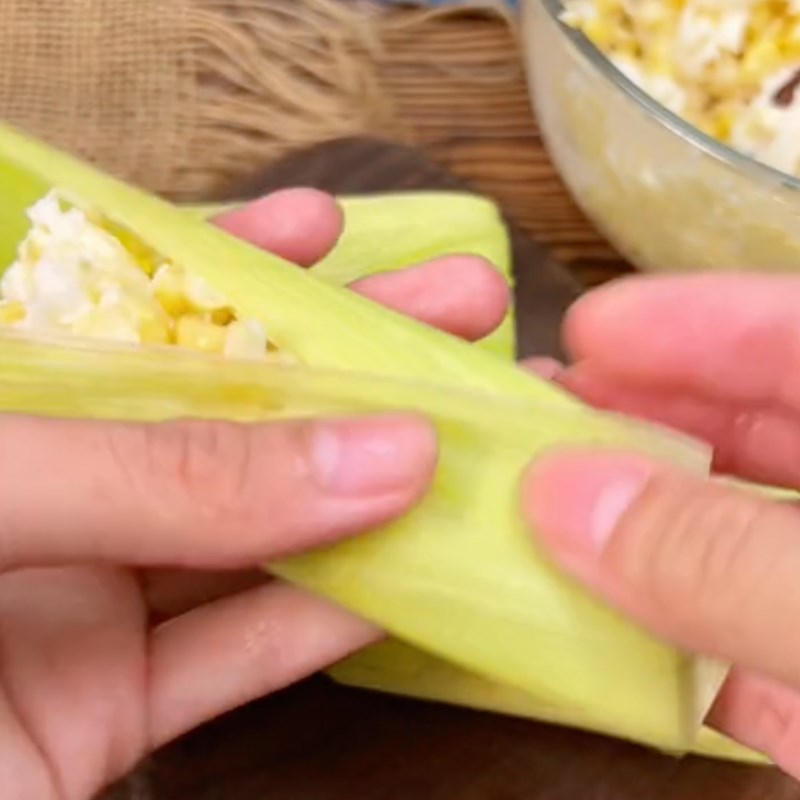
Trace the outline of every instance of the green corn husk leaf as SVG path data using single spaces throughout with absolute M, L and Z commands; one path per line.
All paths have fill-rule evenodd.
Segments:
M 182 209 L 187 213 L 197 218 L 202 219 L 207 221 L 225 212 L 235 210 L 240 207 L 245 201 L 237 201 L 239 202 L 217 203 L 201 203 L 197 204 L 189 203 L 181 205 Z
M 496 265 L 512 287 L 508 240 L 493 204 L 468 194 L 431 192 L 338 198 L 344 217 L 343 237 L 320 266 L 328 268 L 324 277 L 343 286 L 359 278 L 453 252 L 481 255 Z M 520 690 L 500 685 L 392 638 L 355 654 L 328 670 L 329 675 L 340 684 L 421 699 L 603 732 L 584 718 L 579 709 L 559 708 Z M 755 764 L 770 764 L 769 759 L 704 726 L 691 752 L 698 755 Z M 510 360 L 515 356 L 513 337 L 494 336 L 475 344 Z M 778 500 L 797 500 L 797 492 L 732 481 L 736 485 L 764 493 Z M 217 206 L 199 206 L 188 210 L 206 219 L 230 208 Z M 448 209 L 446 231 L 458 241 L 441 236 L 440 206 Z M 513 330 L 514 307 L 505 323 Z M 402 247 L 410 247 L 415 256 L 409 260 Z M 394 249 L 375 248 L 376 239 Z M 397 237 L 396 230 L 405 231 L 401 240 Z
M 338 198 L 344 217 L 343 233 L 335 249 L 314 269 L 317 276 L 343 286 L 364 277 L 455 252 L 483 256 L 502 273 L 512 288 L 508 237 L 493 203 L 469 194 L 429 191 L 410 193 Z M 495 683 L 391 638 L 353 655 L 328 670 L 331 677 L 342 684 L 565 725 L 602 731 L 588 723 L 579 710 L 558 708 L 521 691 Z M 698 755 L 762 765 L 771 763 L 767 758 L 704 726 L 691 752 Z M 488 337 L 474 344 L 509 360 L 515 356 L 513 335 Z M 776 500 L 797 500 L 798 492 L 730 480 L 730 484 L 766 494 Z M 187 209 L 206 219 L 231 208 L 231 206 L 199 206 Z M 514 310 L 512 305 L 504 325 L 513 329 Z M 398 230 L 405 232 L 402 239 L 395 234 Z M 446 214 L 446 225 L 442 219 L 442 209 Z
M 342 286 L 367 277 L 456 252 L 484 257 L 498 269 L 513 290 L 509 240 L 495 205 L 487 200 L 467 193 L 426 191 L 337 198 L 343 217 L 342 235 L 333 250 L 313 268 L 316 276 Z M 419 676 L 404 674 L 404 682 L 398 685 L 393 662 L 395 651 L 414 653 L 422 665 L 433 658 L 394 640 L 389 647 L 382 645 L 357 654 L 329 672 L 337 680 L 341 672 L 349 685 L 381 689 L 417 696 L 421 688 L 423 698 L 444 700 L 448 698 L 448 684 L 436 685 L 435 678 L 429 671 Z M 516 356 L 514 333 L 514 308 L 512 303 L 505 321 L 495 333 L 474 344 L 509 360 Z M 225 212 L 238 208 L 240 204 L 184 206 L 188 212 L 207 220 Z M 473 695 L 481 679 L 471 677 Z M 480 707 L 482 689 L 478 688 L 476 701 Z M 458 704 L 462 697 L 458 695 L 450 700 Z M 367 683 L 361 684 L 362 675 L 367 677 Z
M 531 458 L 551 447 L 569 445 L 622 448 L 648 454 L 707 475 L 710 456 L 705 448 L 659 428 L 597 412 L 560 390 L 495 356 L 387 310 L 233 238 L 176 207 L 122 183 L 9 128 L 0 128 L 0 263 L 8 263 L 27 229 L 25 209 L 55 186 L 139 236 L 151 248 L 204 279 L 244 316 L 263 321 L 276 346 L 298 358 L 298 368 L 206 357 L 173 348 L 142 348 L 0 337 L 0 410 L 64 416 L 150 420 L 187 416 L 250 420 L 390 409 L 413 409 L 431 416 L 440 437 L 440 460 L 431 492 L 409 515 L 366 536 L 267 566 L 274 573 L 340 603 L 404 641 L 474 673 L 558 705 L 581 710 L 588 725 L 662 749 L 684 751 L 692 747 L 701 722 L 725 674 L 725 665 L 689 656 L 656 639 L 599 602 L 552 567 L 525 530 L 516 493 L 521 472 Z
M 510 242 L 497 206 L 487 199 L 467 192 L 419 191 L 337 198 L 343 214 L 343 233 L 333 250 L 312 269 L 317 278 L 342 286 L 371 275 L 392 271 L 454 253 L 481 256 L 498 269 L 512 289 Z M 513 309 L 495 331 L 480 342 L 482 348 L 511 360 L 516 349 Z M 239 203 L 184 206 L 187 212 L 204 219 L 239 207 Z M 457 246 L 454 250 L 454 239 L 457 235 Z
M 321 264 L 331 267 L 326 277 L 343 286 L 361 277 L 454 252 L 481 255 L 496 265 L 512 287 L 508 240 L 493 204 L 468 194 L 425 192 L 362 198 L 339 197 L 344 217 L 343 234 L 337 246 Z M 462 669 L 396 640 L 391 639 L 357 653 L 330 669 L 329 674 L 336 681 L 346 685 L 506 714 L 604 732 L 588 724 L 579 710 L 561 708 L 536 699 L 524 692 L 498 684 Z M 704 726 L 691 752 L 698 755 L 762 765 L 771 763 L 767 758 Z M 778 500 L 796 500 L 797 492 L 735 481 L 729 483 L 764 493 Z M 490 337 L 474 344 L 509 359 L 515 356 L 511 336 L 494 348 Z M 447 231 L 458 236 L 458 241 L 448 240 L 439 234 L 442 227 L 436 212 L 439 204 L 447 208 Z M 392 228 L 405 231 L 402 244 L 411 247 L 415 257 L 408 260 Z M 375 240 L 390 243 L 391 253 L 374 246 Z M 201 209 L 207 219 L 219 210 Z M 514 310 L 512 306 L 507 323 L 513 328 Z
M 543 722 L 605 733 L 603 726 L 585 716 L 580 708 L 562 705 L 486 678 L 397 640 L 389 639 L 360 651 L 329 668 L 328 675 L 342 685 L 506 715 L 533 719 Z M 772 762 L 766 755 L 751 749 L 704 725 L 689 752 L 698 756 L 768 767 Z M 745 490 L 757 492 L 777 501 L 798 502 L 798 491 L 765 486 L 726 478 L 726 483 Z M 666 750 L 666 754 L 683 755 Z

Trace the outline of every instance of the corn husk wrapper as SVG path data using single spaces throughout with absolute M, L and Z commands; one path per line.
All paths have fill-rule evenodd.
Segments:
M 513 287 L 507 236 L 490 201 L 470 194 L 431 191 L 415 193 L 387 194 L 375 197 L 339 197 L 345 220 L 342 238 L 328 256 L 313 269 L 316 276 L 344 286 L 361 278 L 453 252 L 476 254 L 489 259 Z M 579 728 L 605 733 L 603 727 L 585 718 L 579 708 L 560 707 L 518 689 L 492 681 L 400 641 L 391 638 L 351 656 L 328 670 L 331 677 L 341 684 L 366 689 Z M 694 754 L 755 764 L 770 763 L 761 755 L 704 726 L 691 750 Z M 499 331 L 474 345 L 511 362 L 515 355 L 513 303 Z M 742 488 L 763 492 L 778 500 L 796 500 L 797 492 L 731 480 Z M 235 208 L 237 204 L 186 207 L 188 211 L 206 219 Z M 399 230 L 405 232 L 401 240 L 395 233 Z
M 0 336 L 0 411 L 79 417 L 151 420 L 188 416 L 249 421 L 387 410 L 417 410 L 432 419 L 440 437 L 440 461 L 428 497 L 402 519 L 358 539 L 267 565 L 273 573 L 325 596 L 377 624 L 402 641 L 475 674 L 564 709 L 580 709 L 584 725 L 676 753 L 690 750 L 726 671 L 724 664 L 691 657 L 656 639 L 592 597 L 551 565 L 523 525 L 517 493 L 520 474 L 530 460 L 551 447 L 574 445 L 642 451 L 702 475 L 708 473 L 709 455 L 705 447 L 657 427 L 600 413 L 498 357 L 387 310 L 228 235 L 183 210 L 122 183 L 8 128 L 0 128 L 0 263 L 9 263 L 27 228 L 25 209 L 56 185 L 147 243 L 149 247 L 206 280 L 244 315 L 264 322 L 275 344 L 298 359 L 298 367 L 221 359 L 166 347 L 133 347 L 92 342 Z
M 316 276 L 344 285 L 366 276 L 455 252 L 482 255 L 495 265 L 513 287 L 507 237 L 490 201 L 467 194 L 432 192 L 389 194 L 376 197 L 344 197 L 339 199 L 345 218 L 343 234 L 335 249 L 314 269 Z M 353 655 L 328 670 L 331 677 L 344 685 L 568 726 L 604 733 L 603 727 L 585 718 L 580 708 L 559 706 L 515 688 L 488 679 L 392 638 Z M 704 726 L 691 750 L 694 754 L 755 764 L 770 763 L 761 755 Z M 496 334 L 474 344 L 509 361 L 515 357 L 513 304 L 505 321 Z M 797 500 L 797 492 L 736 481 L 727 481 L 747 490 L 763 492 L 777 500 Z M 186 209 L 206 219 L 233 208 L 229 206 L 197 206 Z M 405 233 L 401 240 L 396 234 L 399 229 Z M 450 239 L 441 232 L 450 232 Z

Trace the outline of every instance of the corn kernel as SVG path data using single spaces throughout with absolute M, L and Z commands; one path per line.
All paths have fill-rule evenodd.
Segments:
M 252 322 L 236 321 L 227 326 L 224 351 L 226 356 L 234 358 L 264 358 L 267 347 L 267 335 L 260 324 Z
M 175 341 L 177 345 L 205 352 L 222 354 L 225 350 L 226 338 L 226 329 L 200 317 L 192 315 L 186 315 L 177 320 Z
M 0 325 L 14 325 L 24 320 L 26 313 L 23 303 L 12 301 L 0 301 Z
M 187 312 L 190 308 L 188 299 L 186 295 L 183 276 L 178 269 L 169 264 L 163 264 L 156 271 L 152 283 L 155 297 L 163 308 L 170 316 L 177 317 Z
M 746 79 L 761 79 L 773 72 L 781 65 L 783 57 L 778 45 L 774 40 L 762 38 L 755 42 L 744 56 L 741 62 L 741 74 Z
M 24 319 L 29 327 L 59 330 L 80 336 L 150 344 L 175 344 L 196 350 L 236 357 L 267 359 L 267 337 L 262 325 L 254 320 L 239 319 L 227 300 L 204 280 L 185 271 L 182 267 L 162 258 L 129 231 L 90 210 L 86 212 L 54 190 L 29 209 L 31 229 L 19 246 L 16 260 L 0 278 L 0 324 L 14 324 Z
M 160 262 L 158 256 L 138 237 L 125 227 L 90 212 L 89 216 L 92 222 L 98 227 L 108 233 L 131 255 L 142 270 L 150 277 L 154 274 Z
M 164 320 L 153 317 L 142 320 L 139 327 L 140 342 L 148 344 L 168 344 L 172 342 L 172 338 L 170 326 Z
M 730 110 L 722 109 L 717 112 L 710 118 L 706 132 L 710 135 L 721 140 L 727 140 L 731 134 L 735 120 L 735 116 Z
M 228 304 L 225 299 L 201 278 L 194 275 L 185 275 L 185 279 L 186 294 L 188 301 L 195 310 L 202 311 L 211 311 L 226 308 Z
M 224 326 L 228 325 L 234 321 L 235 315 L 232 309 L 228 308 L 219 308 L 211 311 L 208 316 L 213 323 Z

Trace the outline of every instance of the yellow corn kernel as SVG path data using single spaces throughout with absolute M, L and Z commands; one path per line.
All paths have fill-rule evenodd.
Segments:
M 711 115 L 703 131 L 720 140 L 727 141 L 730 137 L 736 118 L 736 114 L 729 109 L 720 109 Z
M 252 321 L 234 321 L 225 328 L 225 342 L 224 351 L 226 356 L 238 358 L 264 358 L 268 347 L 267 338 L 262 325 Z
M 783 56 L 776 42 L 768 38 L 760 38 L 746 52 L 741 62 L 741 75 L 748 80 L 758 80 L 775 71 L 783 63 Z
M 212 310 L 208 315 L 210 320 L 217 325 L 227 326 L 235 320 L 235 315 L 232 309 L 225 307 Z
M 793 36 L 783 41 L 781 45 L 781 51 L 784 61 L 788 63 L 796 63 L 800 58 L 800 36 Z
M 226 338 L 226 329 L 200 317 L 191 315 L 186 315 L 177 320 L 175 341 L 177 345 L 209 353 L 224 353 Z
M 228 308 L 227 301 L 204 280 L 197 276 L 184 273 L 185 277 L 186 297 L 190 305 L 195 311 L 202 312 L 212 312 L 216 310 Z
M 149 344 L 168 344 L 172 342 L 170 326 L 165 320 L 152 317 L 143 319 L 139 327 L 140 339 L 142 343 Z
M 168 314 L 173 317 L 177 317 L 189 311 L 190 306 L 186 295 L 184 278 L 180 270 L 170 264 L 162 264 L 157 270 L 153 279 L 153 288 L 156 299 Z
M 26 310 L 22 303 L 14 301 L 0 301 L 0 325 L 13 325 L 23 320 L 26 315 Z
M 652 47 L 645 51 L 643 57 L 643 61 L 645 69 L 652 74 L 668 76 L 672 76 L 673 72 L 673 68 L 670 42 L 665 39 L 655 40 Z
M 90 211 L 86 216 L 102 230 L 114 237 L 135 261 L 148 277 L 152 277 L 161 262 L 158 255 L 137 237 L 123 226 Z

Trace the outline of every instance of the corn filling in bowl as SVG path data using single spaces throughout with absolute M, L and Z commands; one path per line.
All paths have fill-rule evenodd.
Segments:
M 542 135 L 555 164 L 577 203 L 622 256 L 638 268 L 653 271 L 743 270 L 800 271 L 800 0 L 523 0 L 523 37 L 533 100 Z
M 796 175 L 800 170 L 800 58 L 800 1 L 787 0 L 566 0 L 562 19 L 585 34 L 628 77 L 660 103 L 707 134 L 775 168 Z

